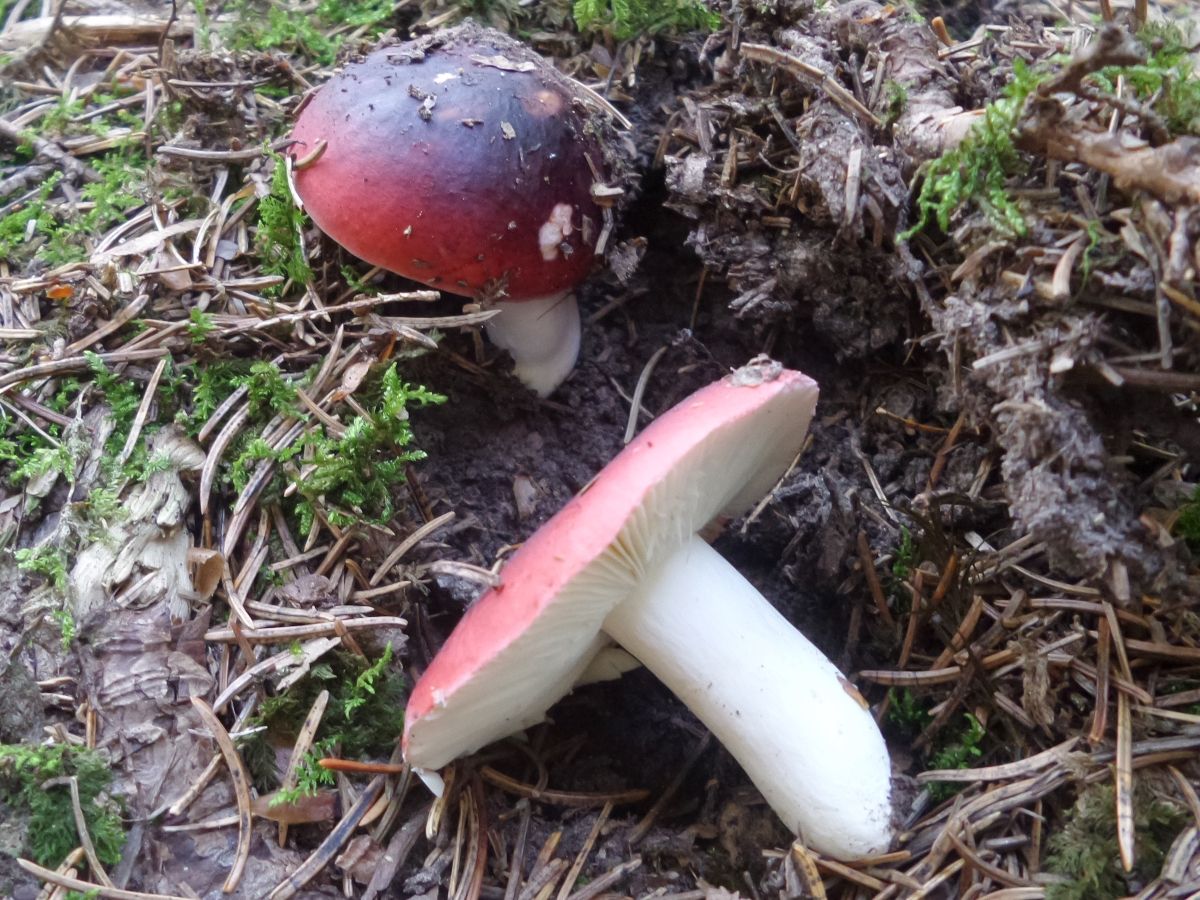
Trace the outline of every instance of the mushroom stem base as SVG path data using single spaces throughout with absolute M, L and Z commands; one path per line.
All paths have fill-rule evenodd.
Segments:
M 542 398 L 551 394 L 574 368 L 580 345 L 580 320 L 575 296 L 561 293 L 527 300 L 494 303 L 494 308 L 502 311 L 486 323 L 487 333 L 494 344 L 510 353 L 515 363 L 514 375 Z
M 887 851 L 891 830 L 891 770 L 886 745 L 862 698 L 834 665 L 763 598 L 757 589 L 700 538 L 694 537 L 642 581 L 642 586 L 608 615 L 602 628 L 643 663 L 687 705 L 735 757 L 784 823 L 818 851 L 845 860 Z

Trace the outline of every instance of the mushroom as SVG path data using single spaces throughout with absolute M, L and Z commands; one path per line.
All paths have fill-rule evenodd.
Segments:
M 408 702 L 403 740 L 405 759 L 418 770 L 430 770 L 539 721 L 613 639 L 663 681 L 727 747 L 784 823 L 820 852 L 845 859 L 885 852 L 890 838 L 890 765 L 886 746 L 863 698 L 826 657 L 696 533 L 711 523 L 742 514 L 773 487 L 799 451 L 818 397 L 816 383 L 761 357 L 664 413 L 633 441 L 582 491 L 521 546 L 502 569 L 501 582 L 473 604 L 416 684 Z
M 358 257 L 426 285 L 493 304 L 502 312 L 486 324 L 492 341 L 513 355 L 516 376 L 540 395 L 549 395 L 574 367 L 580 340 L 579 314 L 571 290 L 589 273 L 603 227 L 605 210 L 593 199 L 593 188 L 609 170 L 605 148 L 615 146 L 607 119 L 574 83 L 531 50 L 499 32 L 468 24 L 408 43 L 385 46 L 345 66 L 303 105 L 292 132 L 295 188 L 306 210 L 325 233 Z

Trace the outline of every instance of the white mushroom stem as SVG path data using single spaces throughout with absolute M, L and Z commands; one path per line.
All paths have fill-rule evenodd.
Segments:
M 498 302 L 493 305 L 502 312 L 486 322 L 487 332 L 493 343 L 509 352 L 515 361 L 514 373 L 525 385 L 542 397 L 549 396 L 574 368 L 580 345 L 580 321 L 575 295 L 563 293 L 520 301 Z
M 696 714 L 738 761 L 781 819 L 815 850 L 844 860 L 886 852 L 890 838 L 890 765 L 886 745 L 860 694 L 816 647 L 790 625 L 749 582 L 700 538 L 694 537 L 643 579 L 637 591 L 609 613 L 602 628 L 658 677 Z

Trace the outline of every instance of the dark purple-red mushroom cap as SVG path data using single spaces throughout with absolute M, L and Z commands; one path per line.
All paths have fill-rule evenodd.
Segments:
M 348 64 L 315 93 L 299 113 L 292 136 L 295 189 L 315 223 L 333 239 L 364 260 L 435 288 L 509 306 L 534 304 L 523 316 L 506 308 L 488 326 L 494 340 L 513 353 L 520 377 L 541 393 L 548 393 L 572 368 L 578 347 L 578 315 L 568 292 L 588 274 L 604 224 L 604 210 L 593 198 L 593 185 L 605 181 L 607 119 L 576 84 L 527 47 L 498 32 L 466 24 L 431 37 L 384 47 Z M 563 345 L 568 349 L 565 371 L 536 372 L 545 365 L 562 369 Z

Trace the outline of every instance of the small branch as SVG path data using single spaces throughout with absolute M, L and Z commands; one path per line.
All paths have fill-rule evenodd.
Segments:
M 1055 99 L 1032 100 L 1018 131 L 1017 142 L 1021 149 L 1066 162 L 1081 162 L 1112 176 L 1117 186 L 1126 191 L 1142 190 L 1169 204 L 1200 203 L 1200 137 L 1182 136 L 1160 147 L 1153 147 L 1131 136 L 1090 130 L 1067 121 L 1064 108 Z
M 163 144 L 155 149 L 155 153 L 163 155 L 195 160 L 215 162 L 235 162 L 256 160 L 264 155 L 264 149 L 261 145 L 237 150 L 220 150 L 196 148 Z M 278 152 L 288 147 L 292 142 L 290 138 L 274 141 L 268 148 L 272 151 Z
M 744 58 L 777 66 L 805 83 L 823 90 L 832 102 L 849 115 L 870 128 L 879 129 L 883 123 L 849 91 L 822 71 L 792 55 L 767 45 L 744 43 L 738 48 Z
M 110 888 L 115 886 L 107 874 L 97 854 L 87 826 L 86 818 L 83 812 L 77 776 L 71 776 L 66 779 L 71 796 L 73 813 L 78 837 L 83 848 L 93 875 L 103 885 Z
M 1083 83 L 1086 78 L 1105 68 L 1137 65 L 1146 61 L 1145 49 L 1126 29 L 1110 24 L 1099 32 L 1095 40 L 1079 50 L 1063 70 L 1037 87 L 1037 96 L 1045 100 L 1055 93 L 1072 93 L 1081 98 L 1099 104 L 1106 104 L 1129 116 L 1137 117 L 1143 122 L 1154 145 L 1166 144 L 1172 138 L 1166 121 L 1153 110 L 1133 99 L 1108 94 Z
M 15 385 L 41 377 L 49 377 L 79 371 L 87 371 L 91 364 L 88 358 L 81 356 L 62 359 L 23 368 L 0 376 L 0 394 L 5 393 Z M 155 349 L 120 351 L 96 354 L 100 361 L 109 367 L 123 363 L 160 358 L 170 353 L 165 347 Z
M 36 155 L 59 166 L 69 176 L 73 179 L 97 183 L 101 178 L 94 170 L 82 163 L 55 143 L 40 137 L 30 132 L 19 129 L 5 118 L 0 117 L 0 137 L 7 139 L 16 145 L 27 143 L 32 147 Z
M 93 896 L 118 900 L 188 900 L 178 895 L 165 895 L 118 889 L 90 883 L 44 868 L 24 859 L 18 859 L 17 863 L 22 869 L 45 882 Z
M 1128 31 L 1115 25 L 1107 25 L 1098 34 L 1095 40 L 1080 49 L 1062 71 L 1039 85 L 1037 89 L 1038 94 L 1044 98 L 1059 92 L 1077 93 L 1083 80 L 1090 75 L 1106 67 L 1135 65 L 1145 61 L 1145 50 Z

